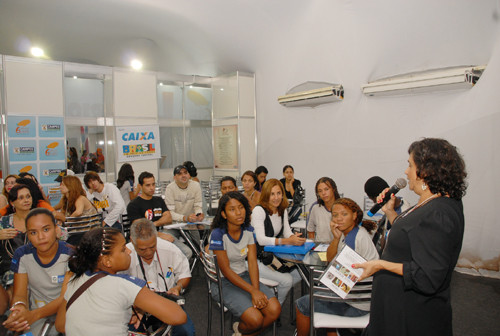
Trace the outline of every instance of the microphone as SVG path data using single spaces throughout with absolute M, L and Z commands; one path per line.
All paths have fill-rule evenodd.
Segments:
M 407 184 L 406 180 L 403 178 L 398 178 L 393 186 L 389 189 L 385 195 L 385 196 L 381 203 L 378 203 L 373 206 L 367 213 L 368 216 L 371 217 L 375 215 L 391 198 L 391 194 L 396 194 L 399 190 L 405 188 Z

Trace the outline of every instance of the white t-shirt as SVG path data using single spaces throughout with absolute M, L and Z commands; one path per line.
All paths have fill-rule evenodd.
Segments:
M 115 222 L 120 221 L 120 215 L 125 213 L 126 209 L 125 204 L 120 192 L 116 186 L 110 183 L 104 183 L 104 186 L 102 192 L 93 191 L 92 196 L 90 199 L 94 204 L 99 212 L 103 212 L 104 221 L 108 226 L 112 226 Z
M 251 220 L 251 224 L 254 228 L 256 239 L 260 246 L 271 245 L 275 245 L 275 238 L 271 237 L 266 237 L 265 232 L 265 227 L 264 223 L 266 216 L 265 210 L 260 206 L 256 206 L 252 212 Z M 278 213 L 276 213 L 270 216 L 274 232 L 274 237 L 276 237 L 280 231 L 282 226 L 281 218 Z M 290 228 L 288 221 L 288 217 L 287 210 L 285 210 L 283 216 L 284 217 L 283 224 L 284 227 L 283 232 L 283 237 L 287 238 L 294 234 L 293 233 Z
M 333 235 L 330 228 L 331 212 L 327 210 L 325 206 L 317 204 L 312 206 L 308 220 L 307 229 L 308 232 L 315 232 L 315 242 L 330 243 L 333 239 Z
M 132 243 L 128 243 L 127 247 L 132 251 L 131 256 L 131 262 L 129 268 L 126 273 L 139 279 L 147 280 L 149 288 L 157 292 L 163 292 L 175 286 L 178 280 L 186 278 L 191 278 L 191 274 L 188 260 L 178 247 L 171 243 L 160 238 L 157 238 L 157 254 L 155 253 L 153 261 L 149 264 L 143 261 L 143 264 L 146 275 L 145 279 L 140 266 L 137 253 Z M 165 282 L 159 277 L 162 273 Z M 169 287 L 165 290 L 165 284 Z
M 129 192 L 133 192 L 133 188 L 129 181 L 127 181 L 129 180 L 125 181 L 119 190 L 123 200 L 126 208 L 129 203 L 130 203 L 130 196 Z
M 128 329 L 128 323 L 132 314 L 131 308 L 139 292 L 145 285 L 145 281 L 140 279 L 121 274 L 109 274 L 94 283 L 77 298 L 69 308 L 66 313 L 65 331 L 67 336 L 102 336 L 127 335 Z M 68 301 L 76 290 L 86 281 L 97 273 L 93 273 L 87 272 L 77 279 L 69 282 L 64 298 Z

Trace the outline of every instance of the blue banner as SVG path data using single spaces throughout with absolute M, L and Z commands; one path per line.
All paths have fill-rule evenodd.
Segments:
M 38 131 L 39 137 L 44 138 L 51 138 L 64 137 L 64 118 L 60 117 L 38 117 L 38 123 L 39 127 Z
M 53 161 L 57 160 L 66 161 L 66 155 L 64 143 L 65 139 L 52 139 L 48 140 L 39 140 L 39 161 Z
M 8 128 L 8 134 L 9 138 L 28 138 L 26 137 L 32 138 L 36 137 L 36 116 L 8 116 L 7 120 Z
M 17 175 L 22 172 L 26 172 L 31 174 L 38 178 L 38 168 L 36 163 L 32 162 L 27 162 L 29 163 L 11 163 L 9 166 L 9 174 L 17 174 Z
M 37 154 L 38 148 L 37 150 L 36 140 L 9 140 L 9 158 L 10 162 L 29 161 L 37 161 Z

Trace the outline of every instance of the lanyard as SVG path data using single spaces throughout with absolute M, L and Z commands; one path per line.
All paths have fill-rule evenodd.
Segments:
M 148 289 L 152 289 L 150 287 L 147 279 L 145 270 L 141 257 L 137 254 L 138 259 L 141 270 Z M 158 274 L 163 280 L 165 286 L 165 290 L 168 291 L 168 287 L 165 279 L 163 275 L 163 272 L 160 259 L 157 250 L 155 251 L 160 267 L 161 273 L 158 273 Z M 158 282 L 157 285 L 159 285 Z

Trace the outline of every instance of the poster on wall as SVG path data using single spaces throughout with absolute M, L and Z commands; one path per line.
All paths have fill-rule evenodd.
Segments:
M 9 168 L 9 174 L 14 174 L 18 175 L 25 172 L 34 175 L 34 176 L 38 176 L 38 167 L 36 163 L 10 163 Z
M 156 159 L 160 159 L 161 155 L 159 131 L 159 125 L 145 125 L 141 126 L 116 126 L 117 148 L 118 153 L 117 156 L 117 162 L 125 162 L 145 160 Z
M 32 116 L 8 116 L 8 134 L 9 138 L 36 138 L 36 117 Z
M 9 140 L 9 162 L 37 161 L 37 152 L 38 151 L 37 147 L 36 140 L 32 140 L 28 139 L 24 140 L 19 140 Z
M 237 125 L 230 125 L 226 126 L 218 126 L 213 128 L 214 136 L 214 167 L 220 169 L 238 169 Z
M 66 153 L 64 143 L 64 139 L 44 139 L 39 141 L 39 161 L 51 161 L 60 160 L 64 161 L 66 157 Z
M 38 133 L 40 138 L 64 138 L 64 118 L 60 117 L 38 117 L 38 128 L 39 126 Z

